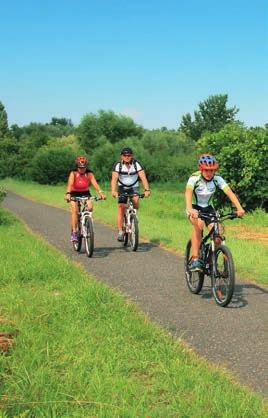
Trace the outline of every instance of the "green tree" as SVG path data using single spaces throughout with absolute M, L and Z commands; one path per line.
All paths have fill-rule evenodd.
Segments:
M 238 195 L 242 203 L 247 210 L 252 210 L 260 207 L 268 211 L 268 195 L 267 184 L 268 162 L 268 131 L 264 128 L 252 128 L 248 129 L 242 126 L 235 124 L 228 124 L 220 131 L 216 133 L 207 133 L 198 141 L 198 145 L 200 152 L 210 152 L 215 154 L 220 163 L 219 173 L 223 176 Z M 221 192 L 218 202 L 221 205 L 226 200 Z
M 55 126 L 59 125 L 64 126 L 68 126 L 73 127 L 73 123 L 72 123 L 71 119 L 66 118 L 62 118 L 52 117 L 50 124 Z
M 212 132 L 216 132 L 222 129 L 226 124 L 231 123 L 235 121 L 235 117 L 239 110 L 235 106 L 227 109 L 228 94 L 222 95 L 215 95 L 209 96 L 207 100 L 200 102 L 198 106 L 198 110 L 194 111 L 194 118 L 192 119 L 191 115 L 188 113 L 182 116 L 182 120 L 180 126 L 180 130 L 186 134 L 186 136 L 190 138 L 195 141 L 199 139 L 205 131 Z
M 5 137 L 8 133 L 8 122 L 7 113 L 3 104 L 0 101 L 0 138 L 1 138 Z
M 0 140 L 0 178 L 10 177 L 15 176 L 19 174 L 20 168 L 18 163 L 18 159 L 19 145 L 16 139 L 12 137 L 6 137 Z
M 143 132 L 143 128 L 135 123 L 132 119 L 123 115 L 118 115 L 111 111 L 99 110 L 97 115 L 93 114 L 94 113 L 87 114 L 83 117 L 79 126 L 78 127 L 78 138 L 83 148 L 88 152 L 95 148 L 99 145 L 99 138 L 105 136 L 108 141 L 112 143 L 115 143 L 130 136 L 141 136 Z

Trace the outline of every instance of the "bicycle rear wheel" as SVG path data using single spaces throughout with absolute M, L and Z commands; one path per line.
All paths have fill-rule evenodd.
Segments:
M 131 217 L 131 230 L 129 234 L 131 249 L 132 247 L 132 251 L 136 251 L 138 247 L 139 240 L 139 236 L 138 221 L 136 216 L 135 215 Z
M 85 220 L 85 237 L 84 235 L 85 241 L 85 247 L 86 253 L 88 257 L 92 257 L 92 256 L 94 249 L 94 236 L 93 223 L 91 218 L 90 217 L 86 217 Z
M 204 273 L 202 272 L 191 272 L 189 268 L 189 266 L 191 262 L 191 240 L 189 240 L 186 247 L 184 264 L 185 272 L 185 277 L 187 285 L 191 293 L 195 294 L 199 294 L 203 286 L 204 278 Z
M 214 298 L 216 302 L 219 306 L 223 307 L 227 306 L 230 302 L 232 298 L 234 290 L 235 284 L 235 272 L 233 258 L 230 250 L 225 245 L 221 245 L 216 249 L 215 258 L 215 262 L 216 276 L 214 271 L 212 275 L 212 290 Z

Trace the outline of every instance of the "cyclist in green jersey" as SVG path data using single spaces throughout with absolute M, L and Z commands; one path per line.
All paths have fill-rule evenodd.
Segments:
M 199 171 L 190 176 L 187 183 L 185 192 L 186 210 L 187 215 L 193 226 L 191 239 L 192 243 L 192 260 L 190 268 L 191 271 L 200 271 L 202 268 L 202 263 L 198 257 L 200 244 L 202 237 L 202 231 L 205 224 L 209 229 L 213 226 L 206 222 L 205 222 L 198 217 L 198 212 L 209 213 L 213 213 L 215 210 L 212 205 L 212 198 L 218 186 L 228 197 L 237 210 L 237 216 L 242 217 L 245 212 L 240 203 L 237 197 L 222 177 L 216 174 L 219 165 L 215 157 L 209 154 L 202 154 L 199 159 L 198 163 Z M 194 197 L 195 203 L 192 203 Z

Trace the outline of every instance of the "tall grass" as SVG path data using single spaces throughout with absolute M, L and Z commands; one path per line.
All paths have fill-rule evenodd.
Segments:
M 232 381 L 230 377 L 219 369 L 215 369 L 192 353 L 184 346 L 148 320 L 138 309 L 101 283 L 96 282 L 57 251 L 32 235 L 15 218 L 1 212 L 0 237 L 0 252 L 6 256 L 1 258 L 0 295 L 0 308 L 1 328 L 16 333 L 15 342 L 8 355 L 0 355 L 0 408 L 3 417 L 112 417 L 267 417 L 267 409 L 262 399 Z
M 171 183 L 169 184 L 160 184 L 151 186 L 152 192 L 150 199 L 142 200 L 140 205 L 141 209 L 139 215 L 140 228 L 141 236 L 157 244 L 161 244 L 176 251 L 183 256 L 186 244 L 191 232 L 191 226 L 186 218 L 183 191 L 185 185 Z M 237 274 L 244 279 L 253 280 L 261 284 L 268 284 L 268 248 L 266 244 L 254 236 L 256 232 L 264 232 L 268 238 L 268 215 L 263 211 L 259 210 L 252 214 L 247 214 L 242 220 L 228 221 L 225 223 L 226 229 L 227 244 L 232 251 L 234 257 Z M 66 186 L 45 186 L 34 183 L 28 183 L 9 179 L 2 183 L 8 189 L 25 196 L 36 200 L 67 209 L 68 205 L 64 202 L 63 197 Z M 110 197 L 109 185 L 106 185 L 107 195 L 107 201 L 95 204 L 95 218 L 110 225 L 116 226 L 116 200 Z M 252 235 L 251 239 L 245 239 L 243 232 L 245 227 Z

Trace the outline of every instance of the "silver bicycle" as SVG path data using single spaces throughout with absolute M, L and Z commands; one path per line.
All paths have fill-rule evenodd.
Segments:
M 133 207 L 132 197 L 137 196 L 140 198 L 144 198 L 144 193 L 140 194 L 139 193 L 129 194 L 126 192 L 119 195 L 127 197 L 127 201 L 125 205 L 124 215 L 123 222 L 123 228 L 124 235 L 123 240 L 123 244 L 126 248 L 129 242 L 132 251 L 136 251 L 138 247 L 139 241 L 139 230 L 138 223 L 137 210 Z
M 94 228 L 92 212 L 88 209 L 87 204 L 88 200 L 94 201 L 98 201 L 103 199 L 99 196 L 93 196 L 91 197 L 83 196 L 81 197 L 72 197 L 71 200 L 77 202 L 78 207 L 77 220 L 77 241 L 73 241 L 73 246 L 75 251 L 80 252 L 82 247 L 82 243 L 84 239 L 86 253 L 88 257 L 92 257 L 94 249 Z

